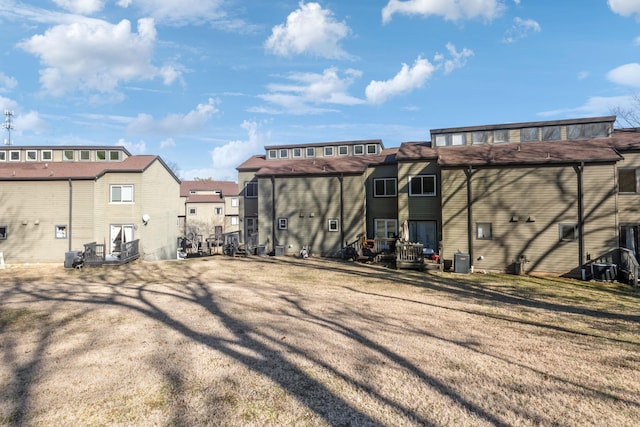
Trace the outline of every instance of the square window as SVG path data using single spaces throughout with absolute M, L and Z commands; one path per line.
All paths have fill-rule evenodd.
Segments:
M 480 222 L 476 223 L 476 238 L 479 240 L 491 240 L 492 238 L 492 223 L 488 222 Z
M 452 134 L 451 137 L 451 145 L 456 146 L 466 145 L 465 144 L 465 135 L 463 134 Z
M 111 185 L 110 192 L 111 196 L 110 203 L 133 203 L 133 185 Z
M 566 241 L 564 242 L 573 241 L 578 241 L 578 224 L 559 224 L 559 237 L 560 241 Z
M 374 179 L 374 197 L 395 197 L 397 194 L 397 187 L 395 178 L 385 178 L 381 179 Z
M 279 154 L 280 158 L 288 158 L 289 156 L 289 150 L 287 149 L 280 149 Z
M 493 142 L 496 143 L 504 143 L 509 142 L 509 131 L 505 129 L 501 129 L 499 130 L 494 130 L 493 133 Z
M 96 151 L 96 159 L 99 161 L 105 161 L 106 159 L 106 151 L 104 150 L 100 150 Z
M 223 213 L 223 209 L 221 207 L 217 207 L 214 209 L 215 215 L 222 215 Z
M 119 161 L 120 159 L 120 151 L 110 151 L 109 154 L 109 159 L 112 161 Z
M 313 147 L 307 147 L 306 150 L 306 157 L 315 157 L 315 148 Z
M 440 147 L 441 146 L 446 146 L 447 144 L 447 140 L 446 135 L 436 135 L 435 138 L 436 146 Z
M 51 161 L 53 158 L 52 151 L 50 150 L 43 150 L 41 153 L 41 159 L 44 161 Z
M 329 219 L 328 222 L 328 231 L 332 232 L 336 232 L 339 231 L 339 220 L 337 219 Z
M 618 169 L 618 191 L 621 193 L 636 193 L 638 188 L 637 183 L 637 176 L 636 169 Z
M 269 149 L 271 150 L 268 150 L 268 158 L 271 159 L 276 159 L 277 157 L 277 150 L 273 149 Z
M 88 150 L 81 150 L 80 153 L 80 160 L 83 161 L 89 161 L 90 159 L 90 151 Z
M 342 156 L 348 155 L 348 147 L 346 146 L 340 146 L 338 149 L 338 153 L 341 157 Z
M 409 177 L 409 196 L 436 196 L 436 179 L 435 175 L 418 175 L 420 176 Z
M 278 229 L 282 230 L 286 230 L 288 227 L 288 219 L 286 218 L 278 218 Z
M 27 150 L 26 153 L 26 160 L 29 161 L 37 161 L 37 151 L 35 150 Z
M 231 225 L 239 225 L 239 217 L 237 216 L 232 216 L 231 219 Z
M 231 206 L 234 207 L 238 207 L 239 205 L 239 199 L 237 198 L 232 198 L 231 201 Z
M 20 151 L 10 151 L 10 161 L 20 161 Z
M 292 155 L 295 159 L 296 158 L 302 157 L 302 152 L 301 148 L 294 148 L 292 151 Z
M 74 151 L 72 150 L 64 150 L 63 153 L 63 160 L 68 161 L 73 161 L 74 159 Z
M 245 182 L 245 197 L 248 198 L 257 198 L 258 196 L 258 187 L 257 182 L 253 181 L 249 182 Z
M 378 145 L 372 144 L 368 144 L 366 148 L 367 148 L 367 154 L 376 154 L 378 153 L 377 146 Z
M 354 155 L 363 155 L 364 153 L 364 145 L 355 145 L 353 148 Z
M 472 133 L 472 143 L 475 145 L 485 144 L 488 143 L 488 139 L 489 133 L 486 131 L 477 131 Z
M 561 139 L 561 127 L 559 126 L 546 126 L 541 129 L 542 137 L 540 138 L 544 141 L 559 140 Z
M 324 147 L 324 156 L 333 156 L 334 154 L 334 147 L 332 146 L 327 146 L 329 147 Z
M 67 237 L 67 226 L 65 225 L 56 225 L 55 228 L 55 238 L 58 239 L 66 239 Z
M 6 155 L 6 151 L 0 151 L 0 161 L 6 161 L 7 157 Z
M 521 129 L 520 134 L 521 132 L 521 142 L 531 142 L 538 141 L 539 139 L 539 130 L 536 126 L 532 128 L 525 128 Z
M 0 240 L 6 240 L 7 238 L 8 232 L 8 228 L 6 225 L 2 225 L 1 227 L 0 225 Z
M 189 208 L 188 211 L 189 215 L 196 215 L 197 213 L 197 209 L 195 208 Z

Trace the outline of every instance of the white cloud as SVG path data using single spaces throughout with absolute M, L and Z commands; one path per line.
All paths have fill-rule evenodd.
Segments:
M 259 123 L 252 121 L 244 121 L 241 126 L 248 134 L 248 139 L 231 141 L 224 145 L 215 148 L 210 152 L 212 163 L 212 167 L 180 171 L 180 175 L 185 179 L 193 179 L 197 177 L 204 178 L 210 177 L 216 180 L 228 180 L 237 182 L 238 180 L 236 167 L 253 155 L 262 152 L 268 138 L 268 134 L 261 133 Z
M 427 60 L 419 57 L 411 68 L 406 64 L 402 64 L 402 68 L 392 79 L 384 81 L 371 81 L 365 90 L 366 96 L 368 101 L 375 104 L 380 104 L 385 102 L 389 98 L 403 93 L 407 93 L 423 86 L 437 68 Z
M 122 139 L 120 139 L 116 144 L 116 145 L 125 147 L 131 154 L 138 155 L 146 153 L 146 142 L 142 141 L 135 143 Z
M 626 17 L 633 15 L 637 15 L 637 19 L 640 19 L 640 3 L 636 0 L 608 0 L 608 5 L 613 12 Z
M 444 69 L 444 73 L 447 74 L 451 73 L 453 71 L 466 65 L 466 59 L 474 55 L 474 53 L 472 50 L 465 48 L 460 52 L 458 52 L 455 46 L 451 43 L 447 43 L 446 48 L 450 55 L 450 59 L 445 59 L 445 56 L 441 54 L 436 54 L 434 60 L 437 62 L 442 62 Z
M 187 2 L 183 0 L 118 0 L 117 5 L 124 8 L 133 7 L 140 9 L 144 16 L 151 16 L 159 22 L 172 25 L 181 26 L 191 24 L 201 24 L 209 22 L 217 22 L 226 18 L 226 13 L 222 8 L 223 0 L 202 0 Z
M 41 63 L 47 67 L 40 71 L 40 81 L 43 89 L 53 96 L 60 96 L 75 90 L 92 91 L 103 93 L 115 92 L 121 82 L 151 79 L 161 76 L 167 84 L 173 81 L 179 76 L 170 72 L 168 68 L 157 69 L 151 62 L 156 36 L 155 24 L 152 19 L 146 18 L 138 21 L 138 33 L 132 33 L 129 20 L 123 20 L 115 25 L 99 20 L 84 20 L 76 23 L 54 26 L 41 35 L 36 35 L 18 45 L 23 49 L 39 57 Z
M 30 111 L 24 114 L 17 115 L 15 119 L 15 127 L 20 133 L 29 132 L 33 132 L 39 134 L 44 132 L 48 130 L 48 125 L 46 121 L 41 118 L 38 112 L 34 111 Z
M 132 133 L 172 135 L 183 134 L 189 133 L 201 130 L 210 118 L 219 111 L 216 105 L 218 101 L 210 97 L 206 104 L 198 104 L 195 109 L 186 114 L 171 114 L 162 119 L 158 120 L 154 119 L 151 115 L 140 113 L 128 126 L 127 130 Z
M 104 6 L 105 0 L 53 0 L 58 6 L 73 13 L 84 14 L 92 14 L 97 12 L 101 10 Z
M 584 117 L 609 115 L 615 107 L 628 108 L 631 106 L 633 101 L 632 96 L 599 97 L 595 96 L 589 98 L 583 105 L 576 107 L 552 110 L 539 113 L 538 115 L 543 117 L 562 116 Z
M 640 63 L 630 63 L 618 67 L 612 70 L 607 73 L 607 77 L 611 82 L 622 85 L 636 87 L 640 87 Z
M 400 0 L 389 0 L 388 4 L 382 9 L 382 17 L 383 23 L 387 23 L 391 20 L 393 15 L 397 13 L 408 15 L 421 15 L 425 16 L 434 15 L 442 16 L 446 20 L 455 21 L 473 19 L 478 18 L 490 21 L 501 15 L 505 7 L 501 0 L 408 0 L 404 1 Z
M 336 67 L 332 67 L 324 70 L 322 74 L 316 73 L 292 73 L 286 77 L 290 82 L 286 84 L 268 84 L 269 93 L 258 96 L 262 99 L 279 107 L 280 108 L 271 112 L 278 112 L 285 111 L 292 114 L 317 114 L 336 110 L 319 106 L 323 105 L 354 105 L 363 104 L 364 101 L 348 94 L 348 89 L 362 74 L 359 70 L 347 69 L 341 75 Z M 263 108 L 262 112 L 269 112 Z
M 175 140 L 172 138 L 168 138 L 160 142 L 160 148 L 163 149 L 176 146 Z
M 530 19 L 523 19 L 519 17 L 515 17 L 513 21 L 513 25 L 507 30 L 504 39 L 503 37 L 503 42 L 508 43 L 513 43 L 519 40 L 527 37 L 533 33 L 537 33 L 541 31 L 541 27 L 537 21 Z
M 14 78 L 10 76 L 8 76 L 2 72 L 0 70 L 0 93 L 5 93 L 10 91 L 15 88 L 18 84 L 18 81 Z
M 320 57 L 337 59 L 344 58 L 350 58 L 349 54 L 344 51 L 340 45 L 341 40 L 348 36 L 352 32 L 346 23 L 337 21 L 330 10 L 322 8 L 320 4 L 299 2 L 299 8 L 287 16 L 286 24 L 281 24 L 274 27 L 271 35 L 265 43 L 265 48 L 274 54 L 281 56 L 288 56 L 296 54 L 308 54 Z
M 17 102 L 9 98 L 4 97 L 0 96 L 0 114 L 4 112 L 6 110 L 16 110 L 18 106 Z M 2 117 L 1 121 L 4 121 L 4 117 Z

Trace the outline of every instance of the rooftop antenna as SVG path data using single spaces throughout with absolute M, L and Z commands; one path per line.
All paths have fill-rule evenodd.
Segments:
M 14 125 L 12 121 L 12 118 L 14 114 L 14 112 L 9 110 L 5 110 L 4 112 L 5 118 L 5 123 L 3 123 L 2 128 L 7 130 L 8 134 L 8 138 L 4 140 L 4 144 L 10 146 L 12 145 L 11 134 L 11 130 L 14 129 Z

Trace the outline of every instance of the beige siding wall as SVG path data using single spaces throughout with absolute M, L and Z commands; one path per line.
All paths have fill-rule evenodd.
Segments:
M 440 222 L 441 187 L 442 187 L 439 167 L 435 161 L 427 162 L 401 162 L 398 166 L 398 214 L 399 224 L 406 220 L 431 220 Z M 409 196 L 409 178 L 418 175 L 436 175 L 436 196 L 417 197 Z
M 472 180 L 473 214 L 472 225 L 473 263 L 477 269 L 506 270 L 521 255 L 527 256 L 526 270 L 566 274 L 579 268 L 579 242 L 560 242 L 559 224 L 578 224 L 578 195 L 577 174 L 572 166 L 562 167 L 491 169 L 475 171 Z M 611 239 L 615 234 L 615 199 L 611 182 L 613 170 L 610 166 L 586 166 L 584 173 L 585 251 L 596 257 L 613 248 Z M 453 259 L 456 251 L 469 252 L 467 233 L 467 199 L 466 178 L 463 170 L 443 170 L 443 246 L 445 259 Z M 485 240 L 475 238 L 477 222 L 491 223 L 493 239 Z
M 215 233 L 215 227 L 217 226 L 222 227 L 223 233 L 230 231 L 225 228 L 225 202 L 221 198 L 220 202 L 213 203 L 205 202 L 191 203 L 187 203 L 186 217 L 187 223 L 187 231 L 202 235 L 204 240 Z M 194 208 L 196 211 L 195 215 L 190 214 L 190 208 Z M 219 212 L 215 211 L 220 208 Z
M 303 246 L 310 247 L 313 254 L 325 256 L 337 256 L 343 246 L 342 235 L 346 240 L 354 237 L 365 230 L 365 217 L 364 204 L 365 198 L 363 176 L 345 176 L 342 183 L 343 199 L 343 215 L 341 219 L 340 200 L 340 178 L 336 176 L 328 177 L 297 177 L 277 178 L 272 182 L 270 178 L 261 178 L 259 184 L 259 193 L 261 198 L 260 211 L 260 243 L 267 244 L 270 250 L 273 246 L 283 246 L 287 254 L 297 254 Z M 329 231 L 328 226 L 330 218 L 338 220 L 339 226 L 337 231 Z M 287 229 L 278 229 L 279 218 L 287 219 Z M 272 187 L 275 187 L 275 209 L 272 209 Z
M 619 223 L 636 224 L 640 224 L 640 193 L 632 194 L 625 194 L 627 193 L 617 195 L 619 214 Z M 617 168 L 640 168 L 640 153 L 626 152 L 623 154 L 624 160 L 618 163 Z
M 17 264 L 39 262 L 63 263 L 71 242 L 71 250 L 82 250 L 82 244 L 91 240 L 93 236 L 93 180 L 89 181 L 72 181 L 72 191 L 71 220 L 69 211 L 70 189 L 68 181 L 0 182 L 1 189 L 0 198 L 0 225 L 8 227 L 8 238 L 0 241 L 0 249 L 7 264 Z M 67 226 L 67 237 L 62 239 L 56 238 L 54 229 L 58 225 Z

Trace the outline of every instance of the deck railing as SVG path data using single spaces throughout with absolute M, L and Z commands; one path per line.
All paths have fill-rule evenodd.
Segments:
M 397 268 L 411 268 L 420 269 L 424 268 L 424 244 L 418 243 L 396 242 L 396 264 Z
M 114 253 L 114 257 L 107 257 L 105 250 L 105 245 L 92 242 L 84 245 L 84 261 L 85 265 L 123 264 L 139 258 L 139 239 L 138 239 L 120 244 L 120 252 Z

